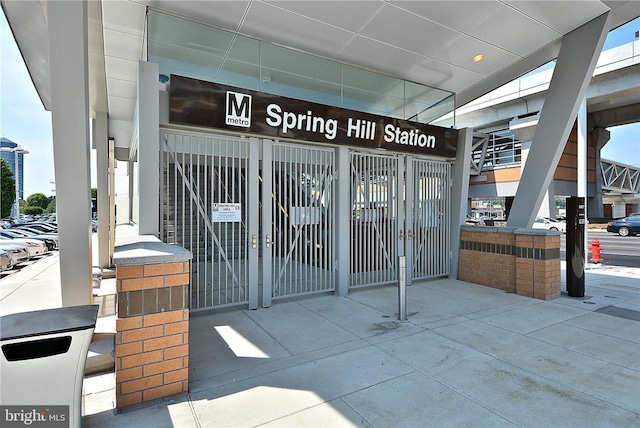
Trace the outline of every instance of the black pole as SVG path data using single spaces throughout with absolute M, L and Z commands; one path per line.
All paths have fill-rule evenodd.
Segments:
M 585 238 L 585 226 L 586 222 L 585 209 L 586 198 L 582 197 L 571 197 L 567 199 L 566 212 L 566 285 L 568 295 L 572 297 L 584 297 L 585 291 L 585 250 L 584 246 Z

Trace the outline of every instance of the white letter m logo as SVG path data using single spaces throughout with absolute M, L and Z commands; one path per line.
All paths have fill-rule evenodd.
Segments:
M 226 92 L 226 109 L 225 124 L 240 127 L 250 127 L 251 123 L 251 110 L 252 96 L 246 94 L 228 91 Z

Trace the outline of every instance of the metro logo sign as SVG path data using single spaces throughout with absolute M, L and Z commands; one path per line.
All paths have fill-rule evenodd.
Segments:
M 225 123 L 228 125 L 240 127 L 251 127 L 251 112 L 252 96 L 247 94 L 237 92 L 227 91 L 226 94 L 226 108 Z

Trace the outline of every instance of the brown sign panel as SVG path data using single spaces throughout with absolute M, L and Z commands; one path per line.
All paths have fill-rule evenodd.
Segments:
M 180 76 L 172 75 L 170 82 L 170 113 L 169 118 L 171 123 L 201 126 L 235 131 L 282 139 L 291 139 L 386 150 L 444 157 L 455 157 L 458 134 L 457 130 L 376 115 L 253 91 Z

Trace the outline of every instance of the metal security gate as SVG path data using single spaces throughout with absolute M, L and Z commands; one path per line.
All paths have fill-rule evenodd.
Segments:
M 398 182 L 403 178 L 403 165 L 396 156 L 385 156 L 375 153 L 351 152 L 351 190 L 352 208 L 351 231 L 351 287 L 389 283 L 397 280 L 397 260 L 399 253 L 398 239 L 403 231 L 399 230 L 399 211 Z
M 336 288 L 336 245 L 335 228 L 338 220 L 350 223 L 350 240 L 341 240 L 341 244 L 349 246 L 350 288 L 398 282 L 398 258 L 406 255 L 408 280 L 447 275 L 449 271 L 449 217 L 450 167 L 448 163 L 400 155 L 391 155 L 374 152 L 350 151 L 350 176 L 342 182 L 351 184 L 351 217 L 345 211 L 339 220 L 333 195 L 336 184 L 335 149 L 307 145 L 277 143 L 269 140 L 248 139 L 163 129 L 161 133 L 162 162 L 161 205 L 161 234 L 164 242 L 180 245 L 192 252 L 190 296 L 193 310 L 245 304 L 257 309 L 260 294 L 264 308 L 270 306 L 273 299 L 332 291 Z
M 191 251 L 193 255 L 191 266 L 191 309 L 210 308 L 247 302 L 249 295 L 249 280 L 247 234 L 247 214 L 252 209 L 247 198 L 248 192 L 249 141 L 201 134 L 161 130 L 162 166 L 161 201 L 161 232 L 163 241 L 179 245 Z
M 406 212 L 407 236 L 406 244 L 407 260 L 407 271 L 411 273 L 411 278 L 415 280 L 448 275 L 450 263 L 449 251 L 450 213 L 450 163 L 408 158 L 407 168 L 407 208 Z
M 352 151 L 350 155 L 352 216 L 351 223 L 351 264 L 350 268 L 351 288 L 398 282 L 398 257 L 406 255 L 407 267 L 407 281 L 445 275 L 449 274 L 449 239 L 450 163 L 416 158 L 410 156 L 360 152 Z
M 164 242 L 180 245 L 192 252 L 190 297 L 192 310 L 211 308 L 248 303 L 251 308 L 258 307 L 258 295 L 262 292 L 264 307 L 271 306 L 271 299 L 334 290 L 334 247 L 332 183 L 335 178 L 334 165 L 334 150 L 277 143 L 268 140 L 246 139 L 161 129 L 162 164 L 161 205 L 161 234 Z
M 335 178 L 334 167 L 334 150 L 270 142 L 265 140 L 263 144 L 262 177 L 262 237 L 263 247 L 262 260 L 263 306 L 269 306 L 272 299 L 290 296 L 330 291 L 334 290 L 335 275 L 333 269 L 334 247 L 332 183 Z

